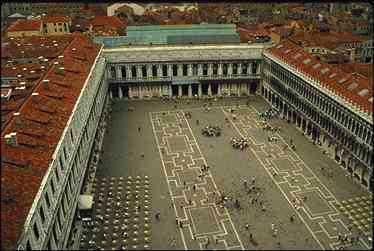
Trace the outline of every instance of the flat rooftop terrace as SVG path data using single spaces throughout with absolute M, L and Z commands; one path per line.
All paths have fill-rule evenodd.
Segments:
M 222 99 L 212 102 L 209 113 L 202 108 L 205 101 L 131 101 L 121 100 L 113 104 L 112 119 L 104 140 L 104 155 L 97 171 L 96 193 L 100 193 L 103 179 L 114 180 L 112 189 L 118 189 L 117 183 L 121 179 L 123 189 L 118 194 L 118 200 L 129 204 L 122 207 L 129 212 L 129 217 L 115 219 L 108 213 L 108 225 L 114 225 L 113 229 L 103 230 L 99 223 L 95 239 L 96 245 L 106 249 L 124 247 L 138 249 L 148 248 L 159 249 L 297 249 L 336 249 L 343 245 L 347 248 L 359 250 L 371 248 L 364 234 L 371 226 L 372 211 L 371 194 L 345 174 L 335 161 L 327 157 L 292 125 L 282 120 L 274 119 L 269 124 L 281 127 L 281 131 L 275 135 L 280 139 L 276 142 L 268 142 L 266 133 L 261 127 L 257 112 L 266 111 L 269 107 L 261 97 L 250 97 L 248 107 L 245 99 Z M 244 152 L 233 148 L 230 143 L 231 137 L 247 137 L 251 145 Z M 200 130 L 207 125 L 218 125 L 223 129 L 220 137 L 204 137 Z M 229 202 L 226 209 L 216 203 L 221 193 L 240 201 L 241 209 L 237 209 Z M 338 240 L 338 233 L 362 237 L 358 242 L 341 244 Z M 253 176 L 259 191 L 247 193 L 243 183 L 244 179 L 251 181 Z M 350 222 L 348 217 L 361 222 L 361 231 L 356 227 L 349 229 Z M 205 177 L 199 178 L 202 164 L 210 165 Z M 292 137 L 297 152 L 290 149 L 283 149 Z M 307 198 L 297 210 L 292 202 L 296 199 L 302 201 L 303 196 Z M 115 240 L 114 244 L 103 237 L 104 232 Z M 130 199 L 132 193 L 140 195 L 140 199 Z M 138 200 L 141 207 L 132 211 Z M 235 109 L 235 120 L 230 112 L 231 108 Z M 160 221 L 155 218 L 156 212 L 160 212 Z M 186 118 L 184 112 L 190 112 L 192 117 Z M 273 236 L 272 224 L 278 232 Z M 261 210 L 260 202 L 266 207 L 266 211 Z M 87 248 L 87 238 L 81 248 Z M 148 230 L 138 229 L 146 224 Z M 259 202 L 251 203 L 257 196 Z M 140 183 L 135 183 L 137 175 Z M 294 222 L 289 220 L 293 214 Z M 135 111 L 128 111 L 131 106 Z M 253 234 L 253 241 L 248 237 Z M 97 205 L 95 201 L 94 212 Z

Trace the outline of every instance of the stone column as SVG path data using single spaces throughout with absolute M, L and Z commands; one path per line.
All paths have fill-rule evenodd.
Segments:
M 111 90 L 109 93 L 110 99 L 113 99 L 113 94 Z
M 192 64 L 188 64 L 188 68 L 187 72 L 188 74 L 186 75 L 190 76 L 193 76 Z
M 198 85 L 198 96 L 201 97 L 202 95 L 202 85 L 200 82 Z
M 172 64 L 167 64 L 167 73 L 168 77 L 172 77 L 173 75 L 172 68 Z
M 222 63 L 219 63 L 218 66 L 218 75 L 221 76 L 223 75 L 223 68 Z
M 202 64 L 198 64 L 198 76 L 202 76 L 203 74 L 203 69 Z
M 218 90 L 217 95 L 220 96 L 221 96 L 221 84 L 218 84 Z
M 238 69 L 237 67 L 238 71 L 238 75 L 242 75 L 242 65 L 240 62 L 238 65 Z
M 208 76 L 212 76 L 213 74 L 213 64 L 208 64 L 208 73 L 207 71 L 208 75 Z
M 191 99 L 192 95 L 192 85 L 188 85 L 188 97 L 190 97 Z
M 241 96 L 241 84 L 236 84 L 237 88 L 237 95 L 240 96 Z
M 260 74 L 261 66 L 261 64 L 259 63 L 257 63 L 256 74 Z
M 148 79 L 152 78 L 152 64 L 148 64 L 146 65 L 147 69 L 147 77 Z
M 209 82 L 208 87 L 208 95 L 211 96 L 212 94 L 211 85 Z
M 128 65 L 126 65 L 126 78 L 129 79 L 132 77 L 131 72 L 131 67 Z
M 158 78 L 161 78 L 162 76 L 162 65 L 158 64 L 157 67 L 157 74 Z
M 116 68 L 116 78 L 117 80 L 121 80 L 122 79 L 121 66 L 117 65 L 116 64 L 115 70 Z
M 119 99 L 122 99 L 123 97 L 123 92 L 121 86 L 118 86 L 119 90 Z
M 182 95 L 182 87 L 180 84 L 178 87 L 178 96 L 181 97 Z
M 142 66 L 141 65 L 137 65 L 136 67 L 137 73 L 137 78 L 142 78 Z
M 169 97 L 172 97 L 172 85 L 170 85 L 172 84 L 168 85 L 169 95 Z
M 182 77 L 183 75 L 183 65 L 182 64 L 178 64 L 177 67 L 177 75 L 178 77 Z
M 252 75 L 252 63 L 251 61 L 248 65 L 247 72 L 248 75 Z
M 227 70 L 228 76 L 231 76 L 233 72 L 233 67 L 232 63 L 229 63 L 228 66 L 228 72 Z

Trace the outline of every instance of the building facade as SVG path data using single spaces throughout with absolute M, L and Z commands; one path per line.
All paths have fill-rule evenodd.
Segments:
M 283 118 L 296 125 L 304 134 L 323 149 L 325 153 L 332 157 L 364 186 L 371 190 L 373 178 L 372 174 L 373 162 L 373 122 L 371 105 L 373 101 L 372 93 L 367 82 L 360 86 L 360 80 L 334 72 L 332 68 L 304 57 L 306 53 L 301 53 L 302 49 L 296 50 L 291 46 L 281 45 L 275 47 L 274 51 L 268 50 L 263 53 L 263 65 L 261 95 L 273 106 L 279 110 Z M 304 68 L 308 64 L 320 73 L 312 73 Z M 336 82 L 335 86 L 330 81 L 330 87 L 324 84 L 326 80 Z M 324 81 L 319 78 L 326 74 Z M 331 88 L 332 85 L 337 89 Z
M 155 46 L 133 47 L 113 49 L 105 49 L 104 55 L 108 61 L 107 71 L 110 88 L 109 95 L 114 98 L 140 98 L 163 97 L 193 97 L 206 95 L 229 96 L 240 96 L 255 93 L 259 85 L 261 66 L 261 51 L 271 45 L 259 44 L 255 45 L 241 44 L 239 45 L 173 46 Z

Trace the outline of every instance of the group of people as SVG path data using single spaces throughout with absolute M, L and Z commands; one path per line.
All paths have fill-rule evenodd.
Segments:
M 202 130 L 202 135 L 204 135 L 210 137 L 215 136 L 217 137 L 221 135 L 221 128 L 218 126 L 212 126 L 211 125 L 204 127 Z
M 266 111 L 259 114 L 259 117 L 266 121 L 269 120 L 278 115 L 279 111 L 275 108 L 271 108 Z
M 232 137 L 230 141 L 232 145 L 235 149 L 238 149 L 243 150 L 249 146 L 248 141 L 246 138 L 240 137 L 242 138 L 236 137 Z

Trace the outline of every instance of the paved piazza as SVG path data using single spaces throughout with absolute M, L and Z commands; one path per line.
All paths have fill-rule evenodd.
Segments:
M 152 185 L 149 189 L 149 214 L 144 214 L 141 207 L 138 216 L 138 222 L 149 222 L 149 237 L 139 236 L 139 242 L 126 244 L 127 249 L 143 249 L 145 244 L 153 249 L 229 249 L 233 250 L 252 249 L 284 249 L 303 250 L 339 249 L 343 244 L 338 241 L 338 233 L 351 237 L 361 236 L 360 240 L 352 245 L 348 243 L 344 244 L 346 249 L 362 250 L 369 249 L 371 245 L 365 236 L 370 234 L 372 213 L 371 194 L 349 177 L 345 173 L 334 160 L 327 157 L 292 125 L 282 120 L 274 119 L 269 124 L 281 127 L 281 132 L 272 135 L 279 139 L 269 143 L 267 132 L 262 129 L 258 113 L 270 108 L 261 97 L 249 97 L 249 106 L 245 105 L 248 99 L 221 99 L 212 102 L 209 113 L 201 107 L 207 101 L 197 100 L 162 101 L 151 100 L 147 101 L 116 101 L 113 105 L 113 112 L 109 130 L 104 141 L 104 156 L 97 172 L 97 180 L 125 177 L 147 177 Z M 201 134 L 201 129 L 208 125 L 219 125 L 222 129 L 222 135 L 218 137 L 206 137 Z M 230 138 L 239 136 L 246 137 L 249 141 L 249 147 L 243 151 L 233 148 L 230 143 Z M 222 194 L 240 201 L 240 209 L 235 208 L 229 201 L 224 208 L 217 202 Z M 248 193 L 245 189 L 243 180 L 251 181 L 253 176 L 259 191 Z M 111 247 L 109 242 L 105 243 L 107 248 L 121 248 L 125 242 L 121 239 L 121 232 L 117 232 L 118 240 Z M 292 137 L 296 147 L 296 151 L 284 147 Z M 332 178 L 321 170 L 321 165 L 329 168 L 334 174 Z M 201 176 L 201 167 L 205 164 L 210 167 L 205 176 Z M 272 223 L 279 232 L 273 236 Z M 100 191 L 101 182 L 96 182 L 96 191 Z M 131 235 L 133 230 L 129 228 L 129 241 L 134 239 Z M 193 118 L 187 118 L 184 112 L 190 112 Z M 160 212 L 160 221 L 155 218 L 156 212 Z M 229 109 L 234 109 L 235 118 Z M 291 214 L 295 220 L 290 222 Z M 146 221 L 142 217 L 151 218 Z M 295 206 L 295 200 L 300 203 Z M 259 204 L 265 207 L 265 212 Z M 253 241 L 249 238 L 252 233 Z M 256 197 L 258 202 L 254 203 Z

